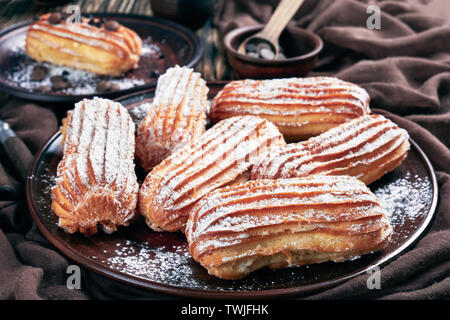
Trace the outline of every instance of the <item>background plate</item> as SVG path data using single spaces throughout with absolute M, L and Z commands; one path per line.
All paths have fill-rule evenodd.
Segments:
M 159 18 L 134 15 L 92 13 L 94 17 L 113 19 L 135 31 L 143 41 L 143 53 L 137 69 L 128 72 L 120 77 L 112 77 L 102 76 L 79 70 L 44 63 L 49 69 L 49 75 L 59 75 L 66 69 L 69 73 L 68 78 L 73 84 L 73 88 L 60 91 L 50 91 L 42 94 L 36 87 L 50 83 L 48 79 L 38 82 L 29 81 L 29 76 L 33 67 L 39 63 L 28 57 L 24 49 L 26 34 L 30 21 L 17 24 L 0 32 L 0 90 L 4 91 L 13 95 L 31 100 L 53 102 L 74 102 L 97 95 L 107 98 L 111 98 L 155 86 L 158 74 L 164 73 L 166 69 L 176 64 L 192 67 L 197 64 L 203 53 L 203 46 L 200 40 L 191 30 L 173 22 Z M 114 83 L 120 89 L 102 94 L 96 90 L 96 84 L 101 80 L 106 80 Z
M 142 218 L 138 218 L 130 227 L 121 229 L 116 233 L 109 235 L 101 233 L 88 237 L 78 234 L 70 235 L 57 227 L 57 216 L 52 212 L 50 189 L 53 184 L 57 166 L 62 156 L 61 135 L 57 132 L 36 156 L 27 184 L 27 199 L 29 208 L 38 227 L 47 239 L 67 256 L 81 265 L 114 279 L 140 287 L 176 295 L 200 298 L 245 298 L 278 297 L 310 292 L 330 287 L 363 273 L 373 266 L 380 265 L 397 256 L 418 239 L 430 222 L 435 211 L 438 192 L 436 179 L 432 166 L 424 153 L 414 141 L 410 141 L 412 145 L 408 156 L 402 165 L 376 182 L 370 185 L 370 189 L 378 196 L 388 212 L 394 229 L 392 241 L 388 247 L 381 251 L 363 256 L 355 260 L 342 263 L 330 262 L 302 267 L 273 270 L 267 268 L 259 270 L 240 280 L 222 280 L 210 275 L 189 256 L 185 239 L 181 233 L 155 232 L 149 229 Z M 136 119 L 144 115 L 145 111 L 135 107 L 139 102 L 152 98 L 153 90 L 117 99 L 123 104 L 129 107 L 130 113 Z M 223 84 L 210 84 L 210 95 L 214 96 Z

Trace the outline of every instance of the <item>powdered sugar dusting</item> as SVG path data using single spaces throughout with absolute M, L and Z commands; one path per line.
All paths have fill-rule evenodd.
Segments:
M 127 240 L 120 243 L 113 249 L 101 252 L 101 254 L 92 256 L 90 258 L 116 271 L 132 275 L 144 280 L 148 280 L 166 285 L 199 290 L 232 291 L 264 290 L 271 286 L 276 285 L 276 282 L 269 279 L 249 277 L 240 280 L 230 281 L 214 279 L 214 281 L 210 281 L 211 277 L 207 276 L 205 270 L 192 259 L 187 249 L 187 244 L 183 244 L 171 246 L 160 246 L 152 247 L 145 243 Z M 279 280 L 286 283 L 293 279 L 294 274 L 297 279 L 303 278 L 303 275 L 290 269 L 283 270 L 264 270 L 268 273 L 277 273 Z M 111 256 L 110 258 L 101 258 L 102 255 Z M 305 266 L 306 272 L 310 266 Z
M 200 286 L 193 276 L 192 271 L 189 266 L 191 258 L 186 245 L 174 246 L 151 247 L 144 243 L 139 243 L 127 240 L 123 246 L 119 244 L 118 248 L 114 250 L 113 257 L 100 261 L 113 269 L 121 272 L 125 272 L 141 278 L 150 278 L 154 281 L 168 284 L 181 282 L 188 286 Z
M 377 188 L 373 191 L 380 201 L 387 212 L 388 219 L 395 230 L 402 230 L 402 226 L 415 220 L 420 219 L 429 206 L 432 201 L 433 194 L 431 180 L 427 177 L 421 177 L 408 171 L 407 171 L 404 176 L 396 179 L 390 183 L 384 185 Z M 411 233 L 405 233 L 400 236 L 403 238 L 408 238 Z
M 151 36 L 148 36 L 148 37 L 142 40 L 142 46 L 141 55 L 144 56 L 153 56 L 161 53 L 161 49 L 159 47 L 153 40 Z
M 25 39 L 22 39 L 12 53 L 14 54 L 16 63 L 13 69 L 9 72 L 5 73 L 7 82 L 11 85 L 25 90 L 31 92 L 41 92 L 39 88 L 46 86 L 52 86 L 51 77 L 61 75 L 64 73 L 67 80 L 71 85 L 70 87 L 59 91 L 59 94 L 70 95 L 89 95 L 98 93 L 97 86 L 98 82 L 102 80 L 107 81 L 113 85 L 119 90 L 125 90 L 146 84 L 145 78 L 131 77 L 114 77 L 97 75 L 86 71 L 64 66 L 60 66 L 45 62 L 38 62 L 28 57 L 25 51 Z M 157 44 L 150 40 L 144 41 L 142 46 L 143 56 L 155 55 L 160 49 Z M 48 74 L 42 81 L 32 81 L 30 77 L 33 70 L 37 65 L 42 66 L 48 69 Z

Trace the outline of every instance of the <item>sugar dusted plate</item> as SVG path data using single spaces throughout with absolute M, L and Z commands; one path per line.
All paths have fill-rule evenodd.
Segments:
M 22 98 L 39 101 L 54 102 L 75 102 L 87 97 L 98 95 L 107 98 L 111 98 L 155 86 L 158 75 L 164 73 L 166 69 L 176 64 L 192 67 L 198 63 L 203 51 L 203 46 L 199 38 L 190 30 L 176 23 L 159 18 L 134 15 L 112 14 L 100 14 L 91 14 L 100 18 L 113 19 L 137 32 L 143 41 L 142 55 L 137 69 L 130 71 L 119 77 L 111 77 L 101 76 L 80 70 L 43 63 L 39 63 L 28 57 L 24 49 L 26 34 L 30 21 L 20 23 L 12 26 L 0 32 L 0 90 Z M 51 87 L 50 76 L 64 75 L 71 84 L 69 88 L 57 90 Z M 47 77 L 40 81 L 32 81 L 30 78 L 33 68 L 38 65 L 48 69 Z M 104 91 L 105 86 L 98 86 L 100 82 L 109 83 L 109 91 Z
M 184 236 L 180 233 L 154 232 L 147 227 L 142 219 L 137 219 L 129 228 L 123 228 L 111 235 L 101 233 L 88 237 L 78 234 L 70 235 L 57 227 L 57 218 L 51 209 L 50 189 L 53 184 L 56 168 L 62 156 L 61 135 L 57 132 L 36 156 L 27 183 L 27 199 L 29 208 L 38 227 L 45 237 L 63 253 L 77 263 L 113 279 L 142 288 L 180 296 L 203 298 L 253 298 L 290 296 L 329 288 L 365 272 L 375 266 L 379 266 L 400 255 L 421 236 L 433 218 L 436 206 L 438 193 L 436 178 L 432 167 L 426 156 L 417 144 L 411 140 L 411 149 L 405 162 L 398 168 L 370 186 L 371 190 L 378 196 L 387 210 L 394 227 L 393 239 L 389 246 L 383 250 L 343 263 L 330 262 L 302 267 L 275 270 L 261 269 L 240 280 L 222 280 L 209 275 L 203 268 L 190 257 Z M 152 89 L 117 99 L 126 106 L 137 123 L 145 114 L 146 109 L 138 106 L 144 101 L 151 101 L 153 94 Z M 222 88 L 223 84 L 209 83 L 211 98 Z

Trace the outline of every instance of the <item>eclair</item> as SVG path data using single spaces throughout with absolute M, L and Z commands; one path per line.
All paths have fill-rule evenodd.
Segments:
M 140 59 L 142 47 L 142 41 L 136 32 L 114 21 L 103 21 L 97 18 L 88 19 L 82 16 L 80 22 L 69 22 L 59 13 L 48 13 L 43 15 L 29 26 L 26 36 L 25 50 L 29 57 L 37 61 L 43 61 L 84 70 L 97 74 L 103 75 L 118 76 L 137 67 Z
M 105 233 L 112 233 L 120 226 L 127 226 L 135 215 L 139 188 L 134 169 L 135 126 L 126 109 L 118 103 L 105 99 L 95 98 L 90 100 L 85 99 L 77 103 L 74 109 L 69 112 L 62 129 L 63 135 L 63 156 L 57 168 L 56 184 L 52 189 L 52 210 L 59 218 L 58 225 L 69 233 L 79 232 L 89 236 L 96 233 L 99 226 Z
M 408 133 L 391 121 L 380 115 L 366 115 L 343 124 L 317 136 L 302 142 L 289 144 L 263 156 L 253 168 L 251 175 L 252 179 L 270 179 L 300 177 L 317 174 L 324 175 L 347 175 L 354 176 L 369 185 L 397 167 L 405 160 L 410 146 Z
M 264 267 L 277 268 L 299 266 L 329 261 L 342 262 L 382 249 L 389 244 L 393 229 L 388 220 L 385 211 L 374 194 L 361 181 L 349 176 L 308 176 L 310 177 L 272 180 L 254 180 L 218 189 L 203 197 L 192 209 L 186 225 L 186 234 L 190 255 L 214 276 L 225 279 L 236 279 L 241 278 L 256 270 Z
M 368 93 L 362 88 L 354 84 L 330 77 L 311 77 L 307 78 L 292 78 L 261 80 L 237 80 L 229 83 L 212 99 L 209 117 L 213 123 L 231 117 L 241 115 L 252 115 L 262 117 L 274 123 L 284 136 L 286 141 L 297 141 L 317 135 L 354 118 L 370 113 L 369 105 L 370 99 Z
M 156 165 L 173 152 L 185 145 L 192 143 L 205 132 L 206 124 L 206 114 L 208 106 L 207 96 L 208 90 L 206 83 L 201 77 L 200 73 L 194 72 L 191 68 L 175 66 L 167 70 L 164 74 L 159 77 L 153 101 L 146 116 L 139 124 L 137 128 L 136 151 L 136 155 L 139 165 L 149 171 Z

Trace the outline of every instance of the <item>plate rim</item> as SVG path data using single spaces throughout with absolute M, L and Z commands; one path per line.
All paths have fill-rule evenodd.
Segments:
M 150 89 L 155 87 L 157 83 L 157 79 L 146 84 L 127 89 L 105 93 L 98 93 L 86 95 L 54 95 L 32 92 L 9 85 L 4 82 L 4 78 L 1 78 L 0 85 L 0 91 L 4 92 L 13 96 L 33 101 L 57 103 L 74 102 L 87 98 L 91 98 L 97 96 L 101 96 L 107 98 L 111 98 L 120 97 L 141 91 Z M 192 58 L 185 66 L 193 68 L 200 62 L 204 52 L 204 40 L 199 37 L 194 31 L 178 23 L 159 17 L 134 14 L 111 13 L 95 12 L 89 12 L 88 14 L 99 17 L 108 17 L 129 18 L 158 23 L 159 25 L 167 30 L 177 30 L 181 36 L 193 42 L 193 49 Z M 33 22 L 33 20 L 26 20 L 12 25 L 0 30 L 0 39 L 14 31 L 27 26 Z
M 34 173 L 41 157 L 45 150 L 61 135 L 60 130 L 52 135 L 36 154 L 30 167 L 26 184 L 26 197 L 28 208 L 37 227 L 47 240 L 58 249 L 60 253 L 86 268 L 117 281 L 140 288 L 181 297 L 209 299 L 260 299 L 288 297 L 297 296 L 320 291 L 324 289 L 328 289 L 360 275 L 375 267 L 380 267 L 397 258 L 418 241 L 422 237 L 429 226 L 435 215 L 438 201 L 439 189 L 434 168 L 428 157 L 419 145 L 410 137 L 409 141 L 422 160 L 429 175 L 433 194 L 430 207 L 426 216 L 410 238 L 397 249 L 383 257 L 377 262 L 339 278 L 306 285 L 275 289 L 234 291 L 228 290 L 195 289 L 164 284 L 145 279 L 116 270 L 113 270 L 94 260 L 76 253 L 71 246 L 48 230 L 44 223 L 40 220 L 32 188 L 35 178 Z M 121 100 L 139 95 L 140 91 L 120 98 Z M 143 92 L 152 92 L 150 88 Z

